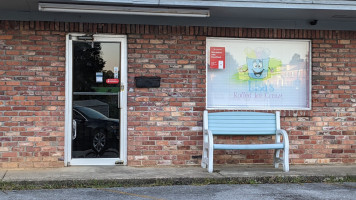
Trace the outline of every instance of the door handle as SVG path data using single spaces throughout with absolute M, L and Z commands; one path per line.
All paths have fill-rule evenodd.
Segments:
M 72 140 L 76 139 L 77 135 L 77 124 L 75 120 L 73 119 L 72 125 L 73 127 L 73 131 L 72 129 L 73 133 L 72 136 Z
M 118 105 L 117 105 L 120 110 L 120 90 L 118 93 Z
M 118 94 L 118 106 L 119 110 L 121 107 L 120 106 L 120 102 L 121 92 L 125 91 L 124 90 L 124 85 L 120 85 L 120 88 Z

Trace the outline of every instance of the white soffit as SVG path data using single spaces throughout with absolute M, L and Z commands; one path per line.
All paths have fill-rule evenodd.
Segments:
M 243 8 L 274 8 L 297 9 L 336 10 L 356 10 L 356 1 L 352 0 L 74 0 L 70 2 L 81 2 L 104 3 L 126 4 L 135 5 L 140 5 L 163 6 L 170 6 L 207 7 L 220 7 Z

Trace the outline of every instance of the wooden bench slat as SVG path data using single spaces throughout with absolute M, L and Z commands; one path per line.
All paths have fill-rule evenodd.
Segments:
M 283 149 L 284 147 L 283 143 L 279 143 L 275 144 L 248 144 L 244 145 L 228 144 L 214 144 L 214 149 L 221 150 L 253 150 L 270 149 Z

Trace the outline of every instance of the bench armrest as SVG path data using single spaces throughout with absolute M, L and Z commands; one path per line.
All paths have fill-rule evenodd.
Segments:
M 284 136 L 283 137 L 283 143 L 284 147 L 283 151 L 283 170 L 286 172 L 290 171 L 289 170 L 289 141 L 288 136 L 286 131 L 282 129 L 278 129 L 276 132 L 276 140 L 280 140 L 280 135 Z M 275 152 L 275 159 L 277 154 L 279 157 L 279 152 L 276 154 Z M 278 164 L 276 164 L 274 165 L 278 167 Z
M 207 142 L 209 147 L 209 148 L 213 149 L 213 143 L 214 145 L 213 140 L 213 135 L 211 130 L 205 129 L 207 130 L 204 130 L 208 137 L 207 136 L 208 140 Z
M 277 131 L 276 129 L 276 134 L 278 135 L 282 135 L 283 137 L 283 143 L 286 149 L 289 149 L 289 142 L 288 135 L 286 131 L 282 129 L 278 129 Z

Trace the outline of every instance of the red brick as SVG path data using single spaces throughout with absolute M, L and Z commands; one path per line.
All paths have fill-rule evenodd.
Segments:
M 13 39 L 13 36 L 11 35 L 0 35 L 0 40 L 9 40 Z
M 17 152 L 4 152 L 3 154 L 2 152 L 2 157 L 6 158 L 9 157 L 17 157 Z

